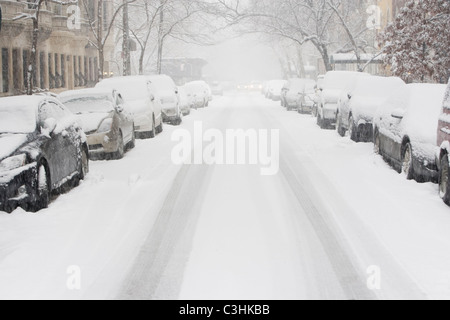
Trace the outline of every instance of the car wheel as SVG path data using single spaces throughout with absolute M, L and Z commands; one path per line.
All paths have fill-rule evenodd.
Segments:
M 40 164 L 37 174 L 36 195 L 36 199 L 34 205 L 31 206 L 31 211 L 36 212 L 40 210 L 48 208 L 50 200 L 50 193 L 51 193 L 49 180 L 48 177 L 48 172 L 46 167 L 44 164 Z
M 163 132 L 164 130 L 164 128 L 163 121 L 161 121 L 159 126 L 155 129 L 158 129 L 156 130 L 157 134 L 159 134 Z
M 450 166 L 449 159 L 448 155 L 444 155 L 446 156 L 443 156 L 440 162 L 440 169 L 439 186 L 440 196 L 443 201 L 448 205 L 450 205 L 450 176 L 449 178 L 450 172 Z
M 356 141 L 354 142 L 359 142 L 359 135 L 357 127 L 354 121 L 354 119 L 352 115 L 349 119 L 349 133 L 351 140 Z
M 149 133 L 149 138 L 153 138 L 152 139 L 156 137 L 156 126 L 155 119 L 153 116 L 152 125 L 152 129 Z M 162 126 L 162 122 L 161 120 L 161 124 Z
M 79 179 L 82 180 L 86 177 L 89 172 L 89 155 L 87 150 L 83 148 L 82 150 L 81 157 L 81 168 L 79 176 Z
M 134 125 L 133 123 L 133 127 L 131 140 L 129 144 L 129 148 L 130 150 L 135 148 L 136 144 L 136 137 Z
M 338 133 L 341 137 L 344 137 L 346 133 L 346 130 L 343 128 L 342 123 L 342 119 L 339 113 L 337 116 L 336 125 L 336 129 Z
M 114 159 L 119 160 L 123 158 L 125 153 L 125 149 L 123 137 L 123 135 L 120 131 L 119 136 L 119 142 L 118 149 L 114 155 Z
M 402 160 L 402 171 L 406 176 L 408 180 L 412 180 L 414 178 L 413 157 L 412 147 L 410 143 L 407 143 L 404 149 Z

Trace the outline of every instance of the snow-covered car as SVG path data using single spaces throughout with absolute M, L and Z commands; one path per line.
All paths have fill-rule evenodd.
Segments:
M 281 103 L 282 107 L 284 107 L 289 111 L 293 110 L 297 110 L 301 104 L 302 96 L 305 90 L 306 81 L 304 79 L 294 78 L 287 81 L 283 87 L 281 93 Z
M 156 90 L 155 95 L 157 99 L 161 102 L 162 108 L 162 116 L 164 122 L 169 123 L 176 125 L 182 124 L 183 114 L 179 105 L 178 89 L 173 79 L 166 75 L 156 75 L 154 76 L 150 76 L 149 79 Z
M 213 95 L 218 96 L 223 96 L 224 94 L 224 88 L 220 82 L 216 81 L 212 83 L 211 90 Z
M 180 108 L 183 114 L 183 116 L 186 116 L 190 114 L 193 107 L 193 106 L 189 98 L 185 87 L 183 86 L 179 87 L 178 86 L 178 90 L 179 104 Z
M 438 158 L 436 162 L 439 168 L 439 186 L 440 196 L 446 204 L 450 206 L 450 80 L 444 98 L 443 106 L 441 110 L 441 114 L 439 119 L 437 135 L 437 146 L 439 147 L 439 151 Z
M 438 148 L 436 144 L 438 123 L 446 86 L 433 84 L 411 84 L 403 87 L 384 102 L 375 119 L 374 135 L 375 151 L 381 155 L 397 170 L 404 173 L 408 179 L 415 179 L 420 182 L 429 181 L 438 181 L 438 169 L 435 161 Z
M 282 90 L 286 83 L 286 81 L 284 80 L 273 80 L 268 83 L 266 98 L 267 98 L 274 101 L 281 101 Z
M 82 89 L 84 90 L 68 91 L 64 92 L 59 95 L 60 100 L 71 112 L 75 114 L 86 135 L 91 158 L 103 157 L 117 159 L 123 158 L 126 150 L 131 149 L 135 147 L 135 137 L 134 124 L 132 115 L 128 112 L 127 107 L 121 95 L 116 90 L 110 89 Z
M 331 127 L 335 124 L 339 98 L 341 97 L 342 92 L 351 86 L 358 78 L 370 76 L 369 74 L 359 72 L 337 71 L 331 71 L 326 74 L 323 83 L 319 88 L 320 92 L 317 113 L 317 124 L 323 129 Z
M 11 212 L 19 206 L 26 210 L 35 212 L 48 207 L 51 194 L 65 190 L 69 187 L 74 187 L 85 177 L 89 170 L 89 152 L 85 134 L 78 124 L 77 120 L 67 108 L 56 99 L 44 96 L 20 96 L 0 99 L 0 211 Z
M 185 83 L 185 88 L 191 103 L 195 109 L 200 108 L 204 108 L 209 106 L 209 97 L 210 91 L 209 86 L 206 82 L 202 81 L 194 81 L 186 84 Z
M 155 98 L 156 90 L 147 76 L 130 76 L 128 77 L 117 77 L 103 80 L 96 85 L 96 89 L 113 89 L 120 92 L 132 115 L 135 127 L 136 137 L 141 138 L 154 138 L 159 133 L 163 132 L 162 106 L 160 100 Z
M 373 120 L 376 113 L 382 103 L 393 94 L 406 85 L 404 81 L 396 77 L 381 77 L 373 76 L 360 78 L 350 89 L 343 91 L 338 103 L 337 117 L 336 124 L 336 129 L 341 136 L 345 136 L 346 132 L 349 131 L 350 138 L 354 141 L 359 142 L 373 142 Z

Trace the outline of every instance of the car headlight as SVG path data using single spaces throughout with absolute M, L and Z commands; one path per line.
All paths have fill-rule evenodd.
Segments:
M 97 131 L 97 133 L 105 133 L 111 131 L 113 122 L 113 119 L 111 118 L 106 118 L 108 119 L 104 119 L 100 125 Z
M 21 154 L 21 155 L 14 156 L 4 159 L 0 164 L 0 171 L 4 171 L 13 170 L 22 167 L 26 165 L 26 158 L 27 158 L 25 154 Z

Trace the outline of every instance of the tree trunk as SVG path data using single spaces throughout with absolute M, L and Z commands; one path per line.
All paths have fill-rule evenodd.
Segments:
M 27 76 L 26 83 L 27 84 L 26 93 L 28 95 L 32 95 L 34 86 L 33 76 L 35 73 L 36 68 L 37 64 L 37 49 L 39 33 L 39 8 L 37 8 L 36 16 L 33 20 L 33 26 L 32 45 L 29 64 L 27 72 Z
M 100 82 L 104 77 L 104 53 L 103 32 L 103 0 L 99 0 L 98 2 L 97 15 L 97 42 L 99 59 L 99 63 L 98 78 Z
M 124 58 L 123 65 L 123 72 L 124 76 L 128 76 L 131 75 L 131 62 L 130 49 L 129 45 L 130 45 L 129 23 L 129 19 L 128 4 L 127 0 L 124 0 L 123 13 L 123 45 L 122 49 L 123 51 L 123 60 Z
M 164 13 L 163 0 L 160 0 L 161 6 L 159 26 L 158 44 L 157 65 L 157 74 L 161 74 L 162 72 L 162 61 L 163 55 L 164 35 L 163 37 L 164 31 L 163 29 L 164 25 Z

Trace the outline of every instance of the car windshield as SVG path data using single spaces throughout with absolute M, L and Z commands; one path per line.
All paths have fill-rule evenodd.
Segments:
M 8 133 L 17 134 L 26 134 L 35 132 L 37 124 L 36 123 L 36 114 L 34 109 L 26 106 L 21 106 L 15 105 L 13 106 L 0 106 L 0 134 Z
M 67 97 L 61 100 L 65 105 L 71 112 L 76 114 L 89 113 L 108 113 L 114 110 L 113 104 L 110 97 L 103 95 L 99 95 L 99 96 Z

